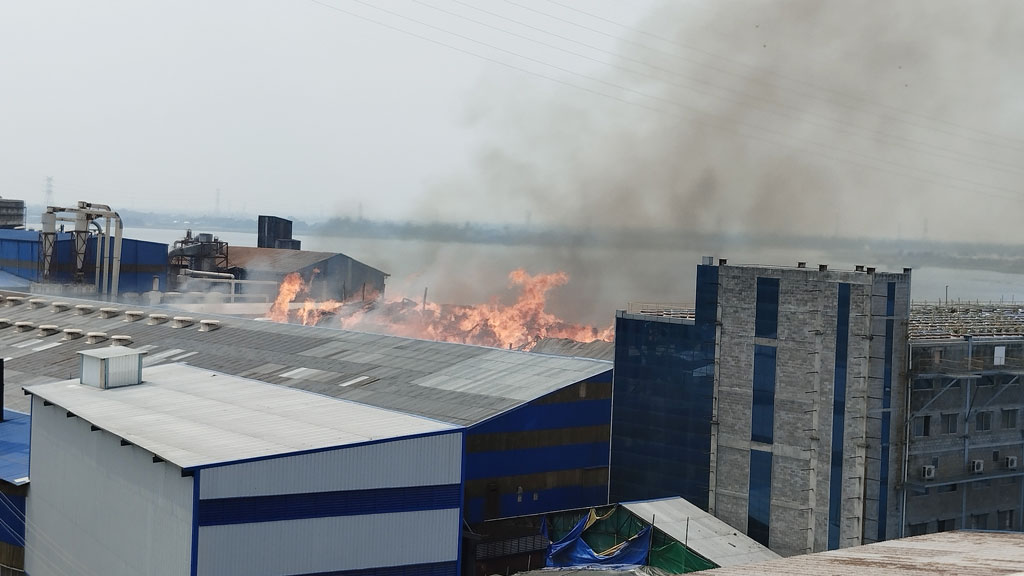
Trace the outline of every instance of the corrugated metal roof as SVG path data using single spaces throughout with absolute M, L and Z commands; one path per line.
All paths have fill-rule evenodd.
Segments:
M 319 395 L 179 364 L 169 364 L 146 369 L 144 384 L 104 390 L 80 384 L 75 380 L 32 386 L 27 391 L 184 469 L 214 464 L 456 429 L 452 425 L 352 402 L 342 402 Z
M 649 501 L 622 503 L 624 507 L 637 516 L 648 522 L 653 521 L 655 527 L 682 543 L 695 552 L 721 567 L 734 566 L 766 561 L 779 558 L 780 556 L 719 519 L 682 498 L 676 497 Z
M 337 256 L 351 257 L 338 253 L 285 249 L 231 246 L 229 250 L 229 264 L 247 269 L 285 274 L 303 269 L 317 264 Z
M 21 485 L 29 482 L 29 452 L 30 430 L 30 416 L 26 414 L 4 409 L 4 421 L 0 423 L 0 480 L 16 485 Z
M 938 574 L 968 576 L 1021 574 L 1024 563 L 1024 534 L 1004 532 L 973 532 L 957 531 L 931 534 L 776 560 L 770 562 L 718 569 L 702 572 L 710 576 L 748 576 L 759 575 L 800 576 L 927 576 Z
M 198 321 L 207 316 L 195 316 L 196 324 L 187 328 L 173 328 L 169 322 L 150 326 L 145 319 L 128 323 L 124 314 L 104 319 L 97 312 L 77 316 L 73 305 L 87 302 L 99 308 L 101 303 L 61 298 L 73 306 L 58 312 L 51 305 L 34 309 L 28 305 L 0 306 L 0 318 L 96 332 L 131 336 L 131 348 L 148 350 L 144 363 L 148 366 L 179 361 L 208 369 L 416 414 L 460 425 L 472 425 L 534 399 L 611 370 L 610 362 L 405 338 L 217 316 L 221 329 L 200 333 Z M 61 333 L 44 337 L 38 330 L 19 332 L 13 327 L 0 328 L 0 343 L 7 358 L 8 406 L 28 411 L 28 405 L 16 387 L 75 378 L 79 375 L 78 351 L 103 347 L 107 344 L 88 344 L 85 338 L 63 341 Z M 118 309 L 168 313 L 167 309 L 118 304 Z

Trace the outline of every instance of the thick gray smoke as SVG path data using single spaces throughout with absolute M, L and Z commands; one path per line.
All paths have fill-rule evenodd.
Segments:
M 553 309 L 573 320 L 603 323 L 630 300 L 693 301 L 693 270 L 703 253 L 729 257 L 733 263 L 875 263 L 863 239 L 889 238 L 1003 242 L 1021 240 L 1014 224 L 1024 206 L 1024 146 L 1019 55 L 1024 53 L 1024 5 L 1009 1 L 966 4 L 952 1 L 916 0 L 895 3 L 792 0 L 767 2 L 666 2 L 629 31 L 552 3 L 537 4 L 543 11 L 624 37 L 606 53 L 566 41 L 565 37 L 600 46 L 608 38 L 580 27 L 536 16 L 536 22 L 564 36 L 546 40 L 609 63 L 604 65 L 545 49 L 545 59 L 580 75 L 524 64 L 532 70 L 578 86 L 582 90 L 525 75 L 491 74 L 480 83 L 464 116 L 482 139 L 470 170 L 435 184 L 421 202 L 421 214 L 428 219 L 496 221 L 589 232 L 559 245 L 509 247 L 437 246 L 423 249 L 411 286 L 431 285 L 432 294 L 447 302 L 477 302 L 496 292 L 509 269 L 521 266 L 534 273 L 565 269 L 573 280 L 553 297 Z M 804 236 L 808 240 L 768 249 L 758 236 Z M 840 256 L 815 238 L 855 238 Z M 392 284 L 400 292 L 404 277 L 398 272 Z
M 630 31 L 547 3 L 542 10 L 591 27 L 625 35 L 612 55 L 556 39 L 558 44 L 612 64 L 604 67 L 577 57 L 571 70 L 596 79 L 530 66 L 567 82 L 635 103 L 631 105 L 523 75 L 513 83 L 488 80 L 478 91 L 469 115 L 483 137 L 474 172 L 440 184 L 425 204 L 436 207 L 468 203 L 489 216 L 558 226 L 695 230 L 708 232 L 854 236 L 921 237 L 928 221 L 932 235 L 943 229 L 955 240 L 1001 239 L 989 226 L 993 218 L 1009 225 L 992 207 L 1024 208 L 1020 182 L 1024 175 L 1024 122 L 1019 105 L 1019 55 L 1024 52 L 1024 6 L 1011 2 L 964 3 L 924 0 L 895 3 L 794 1 L 666 3 Z M 594 44 L 600 35 L 562 23 L 563 36 Z M 558 62 L 558 52 L 549 48 L 547 61 Z

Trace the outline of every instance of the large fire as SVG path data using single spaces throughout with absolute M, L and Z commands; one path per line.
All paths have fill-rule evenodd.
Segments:
M 566 322 L 545 310 L 548 291 L 567 283 L 570 277 L 563 272 L 531 275 L 520 268 L 509 273 L 509 285 L 518 289 L 516 300 L 510 305 L 501 303 L 496 297 L 484 305 L 442 305 L 431 302 L 417 302 L 406 298 L 378 300 L 372 302 L 344 303 L 333 301 L 317 302 L 310 299 L 308 285 L 298 273 L 292 273 L 284 279 L 268 317 L 276 322 L 293 322 L 311 325 L 336 323 L 336 327 L 425 339 L 518 349 L 529 349 L 541 338 L 566 338 L 583 342 L 598 340 L 612 341 L 613 327 L 602 328 Z

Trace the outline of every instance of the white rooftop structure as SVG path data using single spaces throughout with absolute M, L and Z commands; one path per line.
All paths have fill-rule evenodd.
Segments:
M 679 497 L 663 499 L 622 503 L 625 508 L 638 517 L 648 522 L 652 522 L 655 527 L 685 545 L 690 549 L 721 567 L 726 567 L 763 562 L 778 559 L 780 556 L 719 519 L 684 499 Z
M 1024 534 L 1011 532 L 983 532 L 957 531 L 931 534 L 818 553 L 797 556 L 746 566 L 723 568 L 702 572 L 710 576 L 773 576 L 930 576 L 940 574 L 963 576 L 1024 575 Z
M 295 389 L 254 381 L 181 364 L 169 364 L 146 368 L 142 384 L 105 390 L 82 384 L 75 380 L 26 387 L 28 392 L 81 418 L 184 469 L 371 442 L 381 440 L 456 430 L 457 426 Z

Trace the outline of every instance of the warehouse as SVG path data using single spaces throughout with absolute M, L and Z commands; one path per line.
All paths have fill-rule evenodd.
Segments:
M 210 318 L 175 316 L 169 309 L 111 307 L 106 303 L 78 300 L 50 300 L 10 295 L 0 306 L 0 341 L 8 358 L 8 381 L 13 387 L 70 379 L 79 374 L 78 351 L 118 342 L 146 352 L 145 366 L 177 362 L 383 408 L 466 427 L 466 487 L 464 512 L 467 522 L 606 504 L 607 500 L 612 366 L 610 362 L 336 330 L 224 317 Z
M 244 270 L 244 279 L 280 282 L 290 273 L 299 273 L 308 285 L 308 297 L 316 301 L 334 300 L 343 302 L 353 300 L 372 300 L 383 295 L 388 274 L 341 253 L 337 253 L 271 248 L 232 246 L 228 253 L 228 263 L 230 267 Z M 268 294 L 272 299 L 278 293 L 275 286 Z M 249 287 L 250 292 L 260 289 Z
M 134 576 L 140 574 L 277 576 L 283 574 L 400 574 L 451 575 L 458 574 L 462 467 L 462 430 L 452 425 L 179 364 L 146 368 L 143 381 L 141 352 L 122 347 L 81 352 L 81 379 L 28 387 L 32 400 L 32 494 L 28 502 L 27 571 L 35 576 L 76 573 Z

